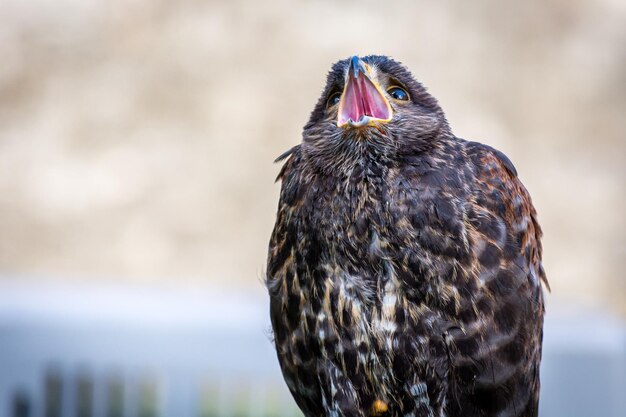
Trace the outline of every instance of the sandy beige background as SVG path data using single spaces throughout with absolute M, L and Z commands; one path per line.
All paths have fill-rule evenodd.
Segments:
M 404 62 L 441 102 L 457 135 L 490 144 L 504 151 L 515 163 L 536 204 L 545 233 L 545 264 L 553 291 L 552 299 L 606 305 L 626 312 L 624 272 L 626 253 L 625 227 L 626 3 L 619 0 L 560 0 L 543 2 L 455 1 L 264 1 L 185 2 L 134 0 L 4 0 L 0 2 L 0 270 L 1 276 L 47 280 L 117 280 L 128 282 L 235 285 L 260 291 L 268 238 L 272 228 L 279 187 L 272 182 L 279 168 L 271 161 L 284 150 L 300 141 L 300 131 L 322 88 L 326 72 L 334 61 L 353 54 L 384 53 Z

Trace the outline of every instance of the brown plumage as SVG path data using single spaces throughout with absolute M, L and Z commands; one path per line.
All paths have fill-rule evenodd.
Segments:
M 283 375 L 298 405 L 307 417 L 336 416 L 537 416 L 543 313 L 541 281 L 547 282 L 541 262 L 541 232 L 530 197 L 508 158 L 492 147 L 454 137 L 436 100 L 398 63 L 386 57 L 370 56 L 337 62 L 331 70 L 325 89 L 304 130 L 302 142 L 278 158 L 286 161 L 279 175 L 282 185 L 276 224 L 270 241 L 267 278 L 275 343 Z

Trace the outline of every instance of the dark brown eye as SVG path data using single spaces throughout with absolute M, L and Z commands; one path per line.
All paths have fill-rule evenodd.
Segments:
M 341 94 L 340 92 L 336 92 L 332 94 L 331 94 L 327 102 L 327 107 L 331 107 L 337 105 L 339 102 L 341 98 Z
M 388 93 L 393 99 L 401 101 L 407 101 L 409 100 L 409 96 L 407 92 L 403 89 L 401 87 L 395 86 L 387 90 Z

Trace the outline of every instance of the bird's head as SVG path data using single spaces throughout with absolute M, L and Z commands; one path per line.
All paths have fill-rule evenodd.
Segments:
M 400 63 L 383 56 L 368 56 L 360 58 L 355 56 L 334 64 L 328 76 L 326 86 L 304 129 L 303 138 L 303 151 L 323 168 L 334 170 L 345 168 L 363 158 L 391 159 L 403 154 L 420 152 L 429 147 L 441 136 L 450 132 L 444 115 L 436 100 Z

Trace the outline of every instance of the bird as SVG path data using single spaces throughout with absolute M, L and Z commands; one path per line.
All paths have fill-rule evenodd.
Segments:
M 455 136 L 437 100 L 401 63 L 385 56 L 371 55 L 340 60 L 331 67 L 324 90 L 303 129 L 302 141 L 275 160 L 284 163 L 276 180 L 282 182 L 276 220 L 269 244 L 265 281 L 268 293 L 272 336 L 284 380 L 305 417 L 446 417 L 537 416 L 538 412 L 545 290 L 550 290 L 542 262 L 541 230 L 531 198 L 509 157 L 492 147 Z

